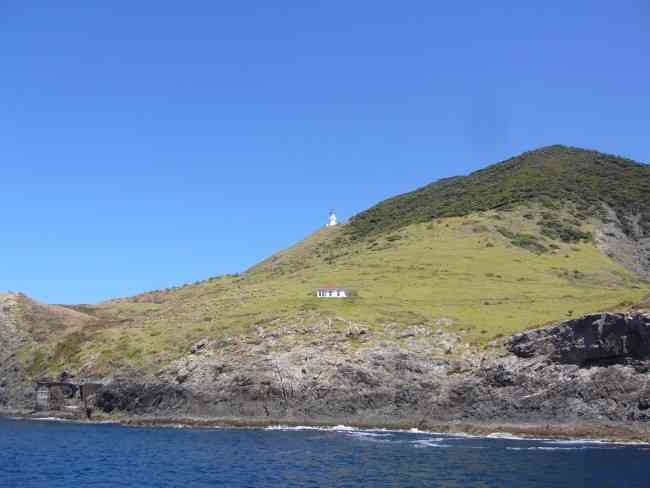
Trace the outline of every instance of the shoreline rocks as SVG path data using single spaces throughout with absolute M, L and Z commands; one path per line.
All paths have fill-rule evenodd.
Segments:
M 58 421 L 73 422 L 79 424 L 113 424 L 131 427 L 184 428 L 200 428 L 285 429 L 320 428 L 325 430 L 356 429 L 384 429 L 402 431 L 439 433 L 452 435 L 490 437 L 511 437 L 541 439 L 560 439 L 575 440 L 580 439 L 590 442 L 606 442 L 632 444 L 650 444 L 650 425 L 641 423 L 617 422 L 591 422 L 515 423 L 506 419 L 483 422 L 461 421 L 435 422 L 415 422 L 407 420 L 392 422 L 387 422 L 381 419 L 324 418 L 320 419 L 286 418 L 193 417 L 187 416 L 170 417 L 150 416 L 99 415 L 90 420 L 60 412 L 35 412 L 24 410 L 0 410 L 0 416 L 17 420 Z
M 509 339 L 504 349 L 491 348 L 454 357 L 431 354 L 446 337 L 438 334 L 414 334 L 401 345 L 373 337 L 372 332 L 364 334 L 365 340 L 353 351 L 338 347 L 340 337 L 323 333 L 319 341 L 272 347 L 264 340 L 253 342 L 240 341 L 225 348 L 208 341 L 199 343 L 182 358 L 168 365 L 155 376 L 146 376 L 134 371 L 116 376 L 98 390 L 97 407 L 107 415 L 135 418 L 235 418 L 254 423 L 297 419 L 306 424 L 325 419 L 361 423 L 371 420 L 376 425 L 407 423 L 414 426 L 453 423 L 479 424 L 505 422 L 524 425 L 629 423 L 638 427 L 650 424 L 650 314 L 638 312 L 631 314 L 595 314 L 518 334 Z

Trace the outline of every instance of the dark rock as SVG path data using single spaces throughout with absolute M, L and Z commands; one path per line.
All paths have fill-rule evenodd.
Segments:
M 192 354 L 196 354 L 200 352 L 206 348 L 209 344 L 209 339 L 205 338 L 195 343 L 191 348 L 191 352 Z
M 498 388 L 508 386 L 514 385 L 514 376 L 513 372 L 506 369 L 503 364 L 498 364 L 497 366 L 492 368 L 486 369 L 484 373 L 488 384 Z
M 140 370 L 122 368 L 98 390 L 97 407 L 106 412 L 122 412 L 128 415 L 232 417 L 251 418 L 300 418 L 311 421 L 336 419 L 340 422 L 379 419 L 388 423 L 394 421 L 472 421 L 555 422 L 650 421 L 650 400 L 647 389 L 647 374 L 650 369 L 648 315 L 637 313 L 592 315 L 517 335 L 506 342 L 512 353 L 475 349 L 443 360 L 439 343 L 454 340 L 452 335 L 419 334 L 417 339 L 400 344 L 376 337 L 373 330 L 351 348 L 338 347 L 343 335 L 340 331 L 323 331 L 316 342 L 305 344 L 292 340 L 273 346 L 224 339 L 224 347 L 206 344 L 168 364 L 153 377 Z M 3 386 L 0 390 L 0 404 L 33 406 L 34 390 L 32 380 L 19 375 L 13 354 L 0 362 Z
M 358 338 L 362 336 L 367 334 L 367 330 L 362 328 L 356 327 L 357 326 L 350 328 L 346 333 L 346 337 L 353 338 Z
M 107 413 L 115 411 L 120 411 L 138 414 L 174 412 L 182 412 L 188 410 L 193 400 L 193 394 L 185 388 L 164 384 L 155 384 L 151 385 L 119 382 L 103 386 L 97 391 L 97 407 Z
M 650 357 L 650 315 L 641 313 L 625 314 L 604 313 L 596 315 L 588 315 L 581 318 L 567 321 L 550 328 L 538 329 L 515 335 L 510 341 L 509 348 L 512 353 L 522 358 L 529 358 L 537 356 L 545 356 L 551 361 L 563 364 L 594 365 L 604 362 L 611 364 L 630 358 L 639 359 L 646 359 Z

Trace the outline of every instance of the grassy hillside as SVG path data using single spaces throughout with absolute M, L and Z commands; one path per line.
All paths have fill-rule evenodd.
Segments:
M 531 208 L 505 212 L 490 212 L 438 220 L 434 223 L 412 225 L 380 238 L 351 243 L 344 240 L 346 226 L 321 230 L 303 242 L 239 276 L 226 276 L 183 287 L 149 293 L 85 309 L 96 318 L 92 326 L 68 336 L 59 337 L 42 350 L 52 368 L 75 367 L 107 372 L 126 365 L 154 370 L 188 351 L 191 344 L 203 337 L 232 341 L 254 341 L 259 328 L 276 329 L 280 335 L 297 329 L 318 317 L 328 317 L 342 333 L 352 322 L 373 331 L 376 337 L 395 341 L 394 332 L 414 325 L 463 332 L 468 342 L 479 344 L 530 327 L 598 310 L 633 305 L 649 293 L 647 284 L 605 256 L 589 241 L 566 243 L 543 236 L 537 222 L 543 218 L 544 209 Z M 313 297 L 312 288 L 325 283 L 336 283 L 353 288 L 359 295 L 349 300 L 324 300 Z M 522 234 L 546 250 L 520 243 Z M 348 347 L 356 346 L 352 337 Z M 291 340 L 302 340 L 298 334 Z
M 21 330 L 36 342 L 45 342 L 54 335 L 83 330 L 93 321 L 92 317 L 68 307 L 40 303 L 20 293 L 12 293 L 10 294 L 0 294 L 0 303 L 6 310 L 11 312 L 12 319 L 21 324 Z
M 469 176 L 450 178 L 438 181 L 412 192 L 389 199 L 359 214 L 351 219 L 348 231 L 353 238 L 362 238 L 396 229 L 415 223 L 427 222 L 435 218 L 467 215 L 473 212 L 512 207 L 524 203 L 536 201 L 552 208 L 563 202 L 574 202 L 583 214 L 592 216 L 602 211 L 602 203 L 608 204 L 618 215 L 628 234 L 634 234 L 634 226 L 628 217 L 638 214 L 642 234 L 650 235 L 650 166 L 619 157 L 587 150 L 556 145 L 531 151 L 473 173 Z
M 69 356 L 68 349 L 75 339 L 81 337 L 81 332 L 90 329 L 94 321 L 92 317 L 67 307 L 56 305 L 50 305 L 39 303 L 20 293 L 0 294 L 0 359 L 11 359 L 17 352 L 27 365 L 28 371 L 38 374 L 60 358 Z
M 70 368 L 86 373 L 108 374 L 122 367 L 137 367 L 153 372 L 187 352 L 191 344 L 205 337 L 220 341 L 225 349 L 234 342 L 258 342 L 261 329 L 284 339 L 279 347 L 290 347 L 293 342 L 318 340 L 300 331 L 316 321 L 324 321 L 332 331 L 340 332 L 344 347 L 355 349 L 358 339 L 344 333 L 352 327 L 365 328 L 376 341 L 400 342 L 399 332 L 413 326 L 462 333 L 465 341 L 480 346 L 499 336 L 594 311 L 631 306 L 650 294 L 650 285 L 602 253 L 592 239 L 604 219 L 597 209 L 596 196 L 619 212 L 645 214 L 650 180 L 647 167 L 594 152 L 554 147 L 523 155 L 465 178 L 449 179 L 382 203 L 342 226 L 321 229 L 300 243 L 273 256 L 240 275 L 228 275 L 177 288 L 156 291 L 92 306 L 74 307 L 82 322 L 22 351 L 32 373 Z M 356 290 L 356 297 L 346 300 L 325 300 L 314 297 L 313 288 L 330 282 Z

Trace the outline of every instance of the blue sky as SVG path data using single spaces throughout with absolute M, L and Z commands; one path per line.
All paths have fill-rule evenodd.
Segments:
M 538 146 L 558 143 L 598 149 L 650 162 L 650 5 L 647 1 L 497 2 L 365 1 L 193 1 L 40 2 L 0 0 L 0 289 L 22 291 L 44 301 L 59 303 L 92 302 L 238 271 L 302 238 L 325 223 L 330 207 L 346 218 L 389 196 L 416 188 L 441 177 L 462 174 Z

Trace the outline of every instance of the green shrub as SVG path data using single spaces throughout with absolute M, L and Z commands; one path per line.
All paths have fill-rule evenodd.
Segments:
M 87 338 L 81 333 L 75 332 L 65 335 L 56 345 L 52 357 L 51 364 L 63 365 L 75 363 L 78 355 L 81 351 L 82 344 Z
M 354 238 L 395 231 L 410 224 L 428 222 L 438 218 L 462 216 L 475 212 L 506 209 L 535 202 L 550 210 L 556 210 L 571 202 L 583 217 L 605 217 L 604 203 L 614 210 L 628 235 L 633 235 L 633 228 L 622 216 L 642 213 L 641 228 L 650 234 L 650 166 L 639 164 L 627 159 L 592 151 L 557 145 L 528 152 L 465 176 L 443 179 L 412 192 L 388 199 L 352 218 L 346 228 L 346 233 Z M 560 239 L 587 239 L 589 236 L 566 232 L 559 232 Z
M 47 363 L 45 355 L 42 351 L 37 350 L 33 354 L 31 361 L 28 368 L 28 372 L 30 376 L 35 377 L 42 375 L 45 371 L 47 367 Z
M 591 241 L 593 237 L 591 233 L 583 231 L 573 225 L 569 225 L 555 220 L 549 220 L 545 219 L 540 222 L 541 232 L 544 236 L 554 240 L 559 240 L 566 243 L 574 243 L 582 241 Z
M 549 251 L 543 244 L 539 242 L 538 237 L 533 235 L 522 233 L 517 233 L 511 241 L 511 243 L 514 245 L 536 253 L 544 253 Z

